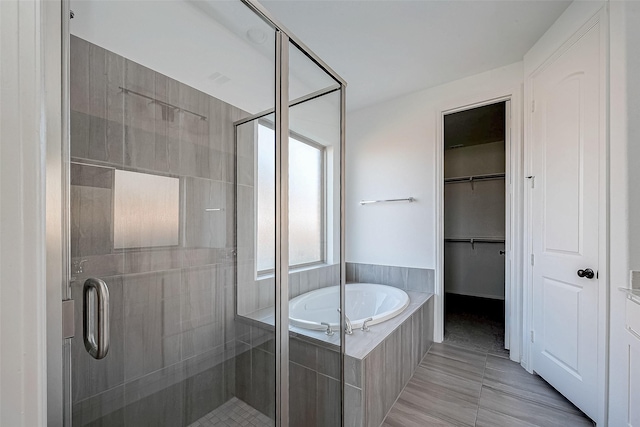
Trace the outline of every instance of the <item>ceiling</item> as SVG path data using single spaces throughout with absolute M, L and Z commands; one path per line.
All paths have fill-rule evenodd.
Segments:
M 520 61 L 528 50 L 568 6 L 568 1 L 431 1 L 383 0 L 375 1 L 289 0 L 262 0 L 262 4 L 278 19 L 348 82 L 347 109 L 353 110 L 385 100 Z M 76 14 L 70 26 L 73 34 L 252 113 L 272 109 L 274 104 L 274 30 L 238 0 L 177 0 L 171 1 L 137 0 L 71 0 L 71 6 Z M 335 85 L 334 81 L 321 71 L 306 57 L 293 49 L 290 54 L 290 93 L 292 99 Z M 335 120 L 316 117 L 316 121 L 333 127 Z M 332 109 L 330 101 L 326 106 L 317 111 Z
M 262 0 L 261 2 L 271 13 L 348 82 L 348 110 L 354 110 L 389 99 L 510 64 L 522 60 L 524 55 L 569 5 L 571 1 L 460 1 L 388 0 L 378 1 L 288 0 Z

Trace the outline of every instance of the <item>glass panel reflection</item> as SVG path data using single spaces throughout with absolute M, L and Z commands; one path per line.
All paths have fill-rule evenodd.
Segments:
M 71 142 L 71 242 L 72 296 L 75 301 L 76 338 L 72 340 L 72 425 L 77 426 L 171 426 L 240 424 L 236 414 L 242 410 L 242 422 L 270 426 L 275 418 L 275 358 L 273 330 L 244 322 L 236 314 L 236 289 L 272 301 L 275 287 L 272 281 L 266 293 L 252 275 L 244 283 L 243 263 L 249 263 L 253 272 L 252 248 L 245 252 L 238 232 L 253 220 L 252 171 L 241 177 L 245 164 L 253 166 L 253 149 L 236 151 L 234 122 L 274 106 L 275 30 L 239 1 L 72 1 L 70 68 Z M 103 279 L 109 288 L 111 345 L 105 359 L 95 360 L 85 351 L 82 339 L 82 285 L 89 276 Z
M 289 329 L 290 367 L 289 388 L 290 392 L 289 413 L 290 425 L 304 425 L 311 416 L 315 421 L 314 425 L 326 427 L 341 425 L 342 379 L 342 334 L 340 330 L 340 271 L 341 259 L 340 244 L 341 134 L 340 130 L 341 98 L 338 84 L 323 70 L 295 46 L 290 47 L 290 100 L 289 117 L 290 137 L 289 240 L 291 257 L 316 262 L 303 268 L 291 270 L 289 276 Z M 308 358 L 307 354 L 316 354 L 317 358 Z

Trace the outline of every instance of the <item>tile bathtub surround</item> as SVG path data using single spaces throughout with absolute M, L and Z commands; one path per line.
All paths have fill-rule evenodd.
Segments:
M 331 426 L 340 425 L 340 367 L 341 361 L 339 347 L 328 344 L 311 342 L 291 335 L 289 340 L 290 352 L 290 425 L 304 425 Z M 239 335 L 239 340 L 243 340 L 244 350 L 236 360 L 236 397 L 249 404 L 271 419 L 275 418 L 275 408 L 273 400 L 265 397 L 275 394 L 275 360 L 274 333 L 262 326 L 256 323 L 239 326 L 243 333 Z
M 290 404 L 290 425 L 305 425 L 330 426 L 340 425 L 341 410 L 340 406 L 341 396 L 340 370 L 341 360 L 339 347 L 331 345 L 311 342 L 290 335 L 289 341 L 290 351 L 290 381 L 289 386 L 291 399 Z
M 347 283 L 373 283 L 386 285 L 396 287 L 405 290 L 432 293 L 434 292 L 434 287 L 435 273 L 433 269 L 427 269 L 404 267 L 355 263 L 346 262 L 346 267 Z
M 301 269 L 290 272 L 289 277 L 289 295 L 290 299 L 311 291 L 331 286 L 338 286 L 340 283 L 340 264 L 324 264 L 318 266 Z
M 111 345 L 107 358 L 97 361 L 86 354 L 81 335 L 72 340 L 73 367 L 73 415 L 79 426 L 101 419 L 110 425 L 129 424 L 146 419 L 146 424 L 179 426 L 189 424 L 235 395 L 237 342 L 235 338 L 235 203 L 235 146 L 233 122 L 247 115 L 243 111 L 181 83 L 76 37 L 71 37 L 71 252 L 73 277 L 72 294 L 76 302 L 76 325 L 81 324 L 82 286 L 87 277 L 101 277 L 110 289 Z M 180 191 L 179 244 L 171 247 L 154 247 L 140 238 L 142 248 L 115 250 L 113 238 L 114 169 L 178 178 Z M 181 110 L 167 108 L 163 103 L 177 105 Z M 162 101 L 154 102 L 133 92 Z M 153 414 L 153 407 L 165 410 Z
M 384 340 L 380 343 L 362 359 L 345 355 L 345 427 L 378 427 L 382 422 L 416 369 L 433 342 L 433 298 L 429 298 L 400 325 L 388 334 Z
M 275 306 L 275 280 L 272 274 L 254 281 L 255 274 L 253 261 L 246 264 L 240 262 L 239 267 L 238 277 L 239 282 L 238 305 L 238 314 L 253 318 L 252 314 L 271 307 Z M 339 285 L 340 279 L 340 264 L 330 265 L 325 264 L 292 271 L 289 275 L 289 295 L 291 299 L 308 292 L 326 287 Z

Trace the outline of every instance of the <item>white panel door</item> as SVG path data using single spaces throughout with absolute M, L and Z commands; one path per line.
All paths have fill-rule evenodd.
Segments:
M 597 406 L 598 331 L 599 289 L 602 282 L 598 280 L 599 254 L 599 197 L 600 177 L 599 162 L 603 121 L 601 115 L 601 65 L 600 24 L 596 24 L 574 44 L 546 65 L 532 80 L 533 108 L 531 126 L 534 177 L 533 202 L 533 324 L 534 328 L 533 369 L 590 417 L 596 418 Z

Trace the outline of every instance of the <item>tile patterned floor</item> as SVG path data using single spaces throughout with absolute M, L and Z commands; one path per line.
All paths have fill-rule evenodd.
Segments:
M 426 427 L 430 426 L 527 427 L 554 427 L 593 426 L 593 422 L 548 384 L 538 376 L 527 373 L 520 365 L 497 355 L 449 344 L 433 344 L 409 382 L 383 422 L 383 427 Z
M 240 426 L 257 427 L 273 427 L 274 423 L 269 417 L 261 413 L 251 406 L 235 397 L 214 410 L 190 425 L 189 427 L 236 427 Z
M 501 356 L 508 357 L 509 353 L 504 347 L 504 301 L 450 294 L 447 294 L 445 300 L 445 343 L 454 345 Z

